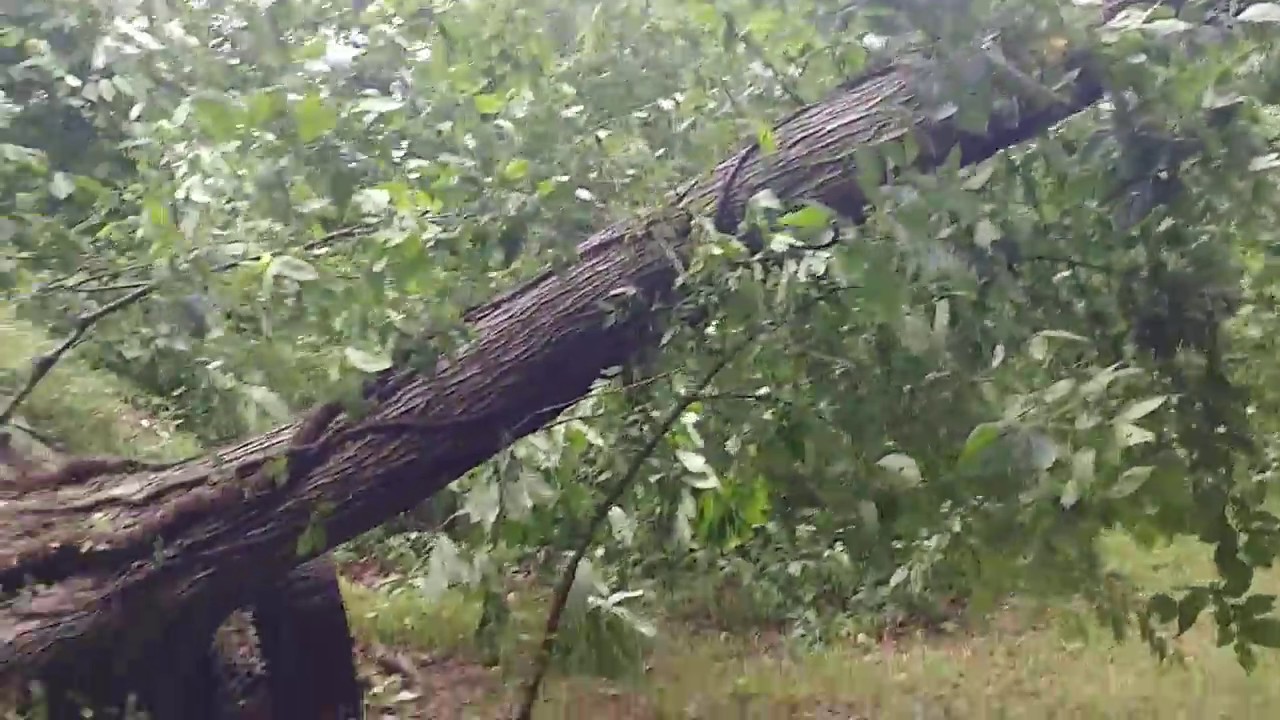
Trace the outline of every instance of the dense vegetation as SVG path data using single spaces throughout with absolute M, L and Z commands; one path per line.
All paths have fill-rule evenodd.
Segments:
M 857 217 L 779 186 L 724 223 L 734 172 L 680 261 L 679 300 L 636 331 L 639 358 L 608 371 L 585 398 L 410 512 L 342 547 L 344 560 L 378 566 L 396 592 L 480 606 L 466 632 L 486 659 L 525 673 L 524 654 L 508 652 L 526 601 L 540 603 L 586 538 L 596 539 L 567 595 L 572 636 L 555 653 L 561 670 L 620 676 L 640 669 L 668 622 L 772 629 L 820 646 L 902 625 L 934 627 L 987 616 L 1012 598 L 1088 609 L 1119 635 L 1133 628 L 1163 658 L 1198 620 L 1249 669 L 1261 648 L 1280 647 L 1280 619 L 1253 580 L 1280 553 L 1280 520 L 1270 506 L 1280 417 L 1276 372 L 1280 139 L 1280 4 L 1262 2 L 1135 4 L 1101 25 L 1098 4 L 1011 0 L 936 3 L 814 0 L 425 1 L 209 0 L 194 3 L 51 0 L 10 9 L 0 18 L 0 314 L 67 342 L 78 371 L 120 384 L 136 413 L 172 420 L 183 433 L 162 450 L 175 457 L 265 431 L 393 366 L 431 367 L 467 342 L 466 311 L 548 268 L 566 268 L 591 232 L 669 204 L 745 139 L 764 167 L 781 150 L 773 128 L 791 112 L 895 59 L 934 79 L 914 99 L 939 121 L 999 142 L 994 117 L 1032 117 L 1040 104 L 1064 104 L 1083 73 L 1102 85 L 1107 99 L 975 165 L 959 151 L 922 173 L 929 135 L 870 136 L 854 170 L 811 155 L 813 173 L 850 173 L 870 207 Z M 29 340 L 30 362 L 0 364 L 0 419 L 87 452 L 146 454 L 155 448 L 83 432 L 90 406 L 47 413 L 30 383 L 63 357 Z M 1126 576 L 1104 554 L 1116 535 L 1148 548 L 1174 541 L 1206 545 L 1215 571 L 1175 585 Z

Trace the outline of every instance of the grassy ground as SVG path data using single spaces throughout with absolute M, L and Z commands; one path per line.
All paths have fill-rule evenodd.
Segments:
M 73 352 L 60 361 L 21 407 L 19 420 L 64 444 L 70 451 L 81 454 L 110 454 L 154 458 L 182 458 L 200 451 L 196 440 L 163 418 L 163 409 L 154 404 L 142 410 L 128 401 L 140 393 L 110 374 L 92 371 L 76 360 Z M 0 398 L 8 401 L 3 389 L 16 387 L 27 378 L 32 357 L 53 349 L 57 344 L 24 322 L 14 318 L 8 307 L 0 303 L 0 384 Z
M 583 678 L 557 678 L 549 689 L 538 718 L 913 718 L 1275 718 L 1280 701 L 1280 686 L 1273 682 L 1278 660 L 1267 655 L 1252 676 L 1243 673 L 1230 649 L 1214 648 L 1211 628 L 1197 627 L 1177 642 L 1186 659 L 1184 666 L 1160 665 L 1140 641 L 1116 644 L 1108 631 L 1087 624 L 1082 636 L 1074 616 L 1060 609 L 1033 613 L 1008 610 L 980 632 L 902 640 L 891 646 L 850 644 L 820 652 L 789 651 L 783 644 L 750 638 L 713 636 L 667 627 L 642 680 L 612 685 Z M 458 596 L 452 596 L 439 613 L 404 596 L 388 601 L 377 591 L 348 583 L 347 596 L 356 633 L 366 642 L 383 642 L 416 652 L 425 675 L 437 667 L 442 676 L 418 681 L 422 694 L 449 695 L 452 675 L 479 666 L 469 661 L 467 634 L 477 614 Z M 1212 575 L 1212 566 L 1203 547 L 1189 541 L 1153 551 L 1141 550 L 1120 536 L 1106 541 L 1113 563 L 1148 581 L 1153 589 Z M 491 672 L 473 673 L 458 685 L 466 689 L 421 716 L 416 702 L 393 702 L 401 687 L 393 682 L 374 701 L 400 717 L 497 718 L 498 700 L 516 681 Z M 541 614 L 529 609 L 526 629 L 535 630 Z M 1276 575 L 1258 579 L 1270 588 L 1280 586 Z
M 1230 650 L 1214 648 L 1210 629 L 1198 627 L 1178 642 L 1187 659 L 1184 667 L 1159 666 L 1141 643 L 1115 644 L 1107 631 L 1068 632 L 1067 614 L 1060 609 L 1047 614 L 1007 611 L 981 631 L 879 645 L 850 643 L 820 652 L 799 652 L 773 640 L 694 633 L 686 628 L 665 626 L 643 677 L 612 685 L 582 677 L 559 677 L 550 682 L 539 719 L 610 718 L 912 718 L 1259 718 L 1280 716 L 1280 685 L 1273 681 L 1278 659 L 1267 655 L 1253 676 L 1244 675 Z M 517 681 L 479 663 L 470 638 L 480 614 L 477 602 L 457 593 L 429 605 L 414 593 L 389 594 L 355 574 L 343 587 L 364 670 L 371 681 L 371 709 L 404 718 L 494 718 Z M 85 369 L 72 360 L 61 364 L 25 407 L 27 420 L 77 451 L 182 456 L 197 449 L 191 438 L 128 402 L 132 389 L 111 377 Z M 1108 558 L 1153 590 L 1213 575 L 1206 548 L 1189 541 L 1151 552 L 1115 536 L 1107 541 Z M 0 374 L 22 374 L 31 355 L 49 346 L 47 340 L 0 308 Z M 517 610 L 516 633 L 505 649 L 505 664 L 518 668 L 542 621 L 542 604 L 530 601 Z M 1258 578 L 1269 589 L 1280 589 L 1280 574 Z

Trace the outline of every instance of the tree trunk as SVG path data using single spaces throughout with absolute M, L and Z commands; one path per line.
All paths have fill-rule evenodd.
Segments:
M 364 716 L 364 694 L 358 680 L 353 654 L 353 645 L 335 568 L 331 560 L 325 557 L 293 570 L 279 588 L 254 605 L 254 618 L 262 656 L 266 663 L 267 690 L 274 720 L 290 718 L 313 718 L 317 720 L 361 720 Z
M 747 198 L 767 188 L 784 200 L 814 199 L 857 221 L 867 205 L 853 164 L 855 150 L 912 137 L 920 151 L 916 166 L 928 171 L 958 149 L 962 163 L 974 163 L 1044 130 L 1102 95 L 1096 79 L 1082 71 L 1068 87 L 1065 102 L 1034 110 L 1022 99 L 1016 111 L 993 110 L 987 134 L 966 133 L 941 115 L 936 68 L 905 61 L 865 76 L 783 120 L 775 130 L 776 149 L 766 154 L 745 148 L 683 194 L 671 207 L 606 229 L 581 244 L 579 261 L 559 275 L 548 274 L 472 314 L 474 339 L 431 375 L 393 369 L 370 384 L 368 413 L 358 421 L 340 415 L 314 442 L 290 449 L 298 424 L 288 425 L 172 470 L 93 479 L 84 485 L 33 491 L 0 503 L 0 674 L 76 677 L 148 658 L 157 646 L 206 638 L 233 608 L 244 605 L 300 563 L 412 507 L 517 439 L 539 428 L 586 394 L 604 369 L 624 364 L 638 348 L 639 318 L 609 323 L 607 307 L 620 290 L 631 290 L 652 309 L 671 300 L 677 271 L 671 256 L 685 247 L 699 215 L 714 205 L 731 217 L 741 217 Z M 304 533 L 312 544 L 304 555 L 296 551 Z
M 198 644 L 155 647 L 147 662 L 128 671 L 130 679 L 122 683 L 107 672 L 44 689 L 50 694 L 49 716 L 54 720 L 81 718 L 82 705 L 94 708 L 98 717 L 123 712 L 130 691 L 153 720 L 249 720 L 256 717 L 311 717 L 320 720 L 350 720 L 363 717 L 363 690 L 359 684 L 353 656 L 353 646 L 338 582 L 337 569 L 329 557 L 321 557 L 293 569 L 282 582 L 270 586 L 255 602 L 251 613 L 240 611 L 223 620 L 213 635 Z M 16 484 L 25 476 L 52 469 L 66 460 L 38 441 L 0 431 L 0 488 Z

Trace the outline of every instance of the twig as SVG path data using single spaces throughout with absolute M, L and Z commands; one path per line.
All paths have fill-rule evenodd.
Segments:
M 153 281 L 134 287 L 131 292 L 103 306 L 96 311 L 79 316 L 76 320 L 73 332 L 59 347 L 49 354 L 36 357 L 32 362 L 32 372 L 23 388 L 14 396 L 0 416 L 0 427 L 9 423 L 17 409 L 62 357 L 81 341 L 91 328 L 100 320 L 106 316 L 135 304 L 153 294 L 160 286 L 160 281 Z M 364 225 L 347 227 L 327 234 L 302 246 L 303 251 L 316 250 L 338 239 L 354 235 L 373 226 Z M 224 272 L 245 263 L 264 257 L 264 253 L 251 257 L 224 263 L 215 267 L 213 272 Z
M 753 141 L 739 153 L 720 187 L 714 214 L 714 226 L 717 232 L 728 235 L 735 234 L 745 214 L 745 210 L 742 217 L 738 216 L 732 206 L 732 198 L 741 172 L 747 161 L 759 151 L 759 141 Z
M 34 390 L 38 384 L 73 346 L 78 343 L 95 324 L 104 317 L 136 303 L 150 295 L 155 290 L 155 285 L 149 284 L 134 291 L 103 306 L 94 312 L 79 316 L 76 320 L 74 329 L 71 335 L 51 353 L 36 357 L 32 362 L 32 371 L 26 383 L 10 401 L 4 411 L 0 413 L 0 427 L 8 424 L 19 406 Z
M 380 643 L 374 643 L 369 647 L 369 651 L 377 665 L 386 671 L 400 676 L 405 684 L 411 687 L 420 687 L 424 684 L 422 674 L 416 666 L 414 662 L 403 654 L 390 649 Z
M 158 281 L 149 281 L 123 282 L 109 285 L 93 284 L 89 283 L 101 283 L 144 268 L 144 264 L 136 264 L 115 270 L 109 270 L 76 280 L 70 276 L 54 280 L 35 291 L 27 294 L 19 298 L 24 300 L 58 291 L 71 291 L 79 293 L 91 293 L 139 289 L 158 286 Z M 303 252 L 312 252 L 323 248 L 336 240 L 352 237 L 376 227 L 372 222 L 337 229 L 304 244 L 297 249 Z M 213 267 L 211 272 L 218 273 L 226 272 L 242 265 L 258 261 L 264 258 L 269 252 L 263 252 L 251 256 L 223 262 Z
M 1088 269 L 1104 273 L 1115 273 L 1115 268 L 1104 265 L 1089 262 L 1067 257 L 1044 255 L 1037 255 L 1024 258 L 1022 262 L 1037 262 L 1056 263 L 1066 265 L 1070 267 Z
M 96 285 L 85 287 L 81 286 L 70 288 L 79 293 L 86 294 L 121 291 L 137 289 L 149 284 L 144 281 L 137 281 L 107 285 Z
M 756 60 L 768 69 L 783 92 L 797 107 L 806 107 L 809 103 L 792 83 L 787 76 L 768 59 L 762 47 L 755 42 L 748 32 L 744 31 L 739 34 L 738 38 L 745 48 L 756 56 Z
M 33 439 L 50 448 L 60 452 L 65 450 L 65 445 L 57 439 L 40 431 L 38 431 L 25 424 L 16 421 L 12 421 L 8 424 L 15 429 L 27 435 Z
M 542 642 L 534 662 L 534 670 L 523 691 L 523 699 L 516 715 L 516 720 L 532 720 L 533 709 L 552 659 L 562 618 L 579 566 L 592 545 L 595 534 L 607 518 L 609 510 L 634 483 L 646 462 L 689 407 L 704 398 L 704 392 L 718 374 L 726 368 L 741 352 L 769 332 L 783 326 L 782 322 L 775 322 L 764 332 L 746 337 L 722 355 L 703 377 L 691 392 L 685 394 L 672 410 L 668 412 L 649 439 L 633 459 L 626 472 L 607 494 L 590 519 L 583 537 L 575 549 L 555 590 Z M 805 305 L 815 305 L 830 296 L 825 294 L 813 297 Z
M 523 700 L 517 714 L 518 720 L 532 720 L 533 709 L 552 658 L 563 613 L 580 565 L 592 544 L 595 533 L 607 517 L 608 511 L 632 485 L 645 463 L 690 405 L 697 401 L 697 392 L 684 397 L 664 418 L 645 445 L 632 461 L 626 472 L 608 493 L 589 522 L 584 536 L 575 549 L 555 591 L 541 646 L 535 661 L 534 670 L 524 689 Z M 748 342 L 744 341 L 731 352 L 725 354 L 704 377 L 697 389 L 700 393 Z

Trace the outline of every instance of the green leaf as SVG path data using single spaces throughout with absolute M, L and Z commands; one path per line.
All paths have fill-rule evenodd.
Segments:
M 383 97 L 367 97 L 360 100 L 353 105 L 353 111 L 374 114 L 382 114 L 400 109 L 404 106 L 404 102 L 393 98 Z
M 1131 495 L 1143 486 L 1150 477 L 1154 468 L 1153 466 L 1139 466 L 1127 469 L 1121 475 L 1116 483 L 1107 493 L 1108 497 L 1118 499 Z
M 1268 617 L 1252 619 L 1242 623 L 1242 637 L 1255 645 L 1271 648 L 1280 648 L 1280 619 Z
M 521 180 L 528 176 L 530 165 L 529 160 L 522 158 L 514 158 L 505 165 L 502 171 L 502 175 L 506 180 L 515 181 Z
M 1181 635 L 1188 631 L 1195 623 L 1199 615 L 1208 605 L 1211 599 L 1208 591 L 1204 588 L 1194 588 L 1181 598 L 1178 604 L 1177 621 L 1178 626 L 1177 635 Z
M 1066 397 L 1076 388 L 1076 381 L 1072 378 L 1064 378 L 1054 383 L 1044 390 L 1043 395 L 1044 402 L 1048 404 L 1053 404 Z
M 1160 395 L 1132 403 L 1117 416 L 1117 420 L 1123 422 L 1133 422 L 1149 414 L 1161 406 L 1168 398 L 1164 395 Z
M 694 489 L 703 490 L 714 490 L 721 487 L 719 479 L 714 475 L 686 475 L 682 477 L 686 484 Z
M 1149 32 L 1158 36 L 1166 36 L 1172 34 L 1186 31 L 1194 27 L 1191 23 L 1174 18 L 1163 18 L 1149 21 L 1141 26 L 1142 30 Z
M 977 425 L 970 433 L 960 454 L 958 462 L 962 465 L 970 463 L 975 459 L 1004 433 L 1003 424 L 991 422 Z
M 344 349 L 344 357 L 355 368 L 366 373 L 376 373 L 391 367 L 392 363 L 391 358 L 384 354 L 369 352 L 352 347 L 348 347 Z
M 498 95 L 485 93 L 476 95 L 472 98 L 477 112 L 483 115 L 495 115 L 501 113 L 506 106 L 506 101 Z
M 969 175 L 962 183 L 962 188 L 968 191 L 976 191 L 982 189 L 988 182 L 994 174 L 996 167 L 996 163 L 992 161 L 987 161 L 971 169 Z
M 1154 595 L 1148 600 L 1147 607 L 1149 613 L 1159 622 L 1168 622 L 1174 620 L 1178 614 L 1178 603 L 1170 595 L 1163 593 L 1159 593 Z
M 258 385 L 249 385 L 244 388 L 246 393 L 255 404 L 262 409 L 273 419 L 277 421 L 282 421 L 290 418 L 290 412 L 287 404 L 277 393 L 266 387 Z
M 611 506 L 608 511 L 607 517 L 614 539 L 624 546 L 632 545 L 637 528 L 637 524 L 633 516 L 629 515 L 621 508 L 617 506 Z
M 1079 502 L 1081 495 L 1080 483 L 1073 478 L 1065 482 L 1060 498 L 1060 503 L 1063 508 L 1069 509 L 1075 506 Z
M 859 519 L 865 527 L 865 530 L 872 533 L 876 532 L 880 526 L 880 515 L 879 510 L 874 501 L 868 500 L 862 500 L 857 503 L 857 511 Z
M 1078 450 L 1072 455 L 1071 462 L 1072 477 L 1083 485 L 1089 485 L 1095 478 L 1097 453 L 1095 449 L 1090 447 L 1086 447 Z
M 1041 361 L 1045 360 L 1048 355 L 1048 341 L 1044 336 L 1037 334 L 1028 342 L 1028 353 L 1034 360 Z
M 935 303 L 935 312 L 932 329 L 935 336 L 942 338 L 950 331 L 950 301 L 946 298 L 942 298 Z
M 390 206 L 391 195 L 388 190 L 381 188 L 364 188 L 354 194 L 353 199 L 364 213 L 375 214 L 385 210 Z
M 777 145 L 774 130 L 771 126 L 764 125 L 759 128 L 757 135 L 757 143 L 761 154 L 765 155 L 774 154 L 777 150 Z
M 1028 454 L 1033 468 L 1040 471 L 1047 470 L 1057 462 L 1059 452 L 1057 444 L 1047 435 L 1038 431 L 1030 431 L 1026 436 Z
M 1257 594 L 1249 596 L 1241 605 L 1240 610 L 1241 616 L 1253 618 L 1268 614 L 1273 610 L 1276 602 L 1276 596 L 1272 594 Z
M 986 218 L 982 218 L 976 223 L 974 231 L 974 240 L 975 244 L 984 249 L 991 247 L 994 242 L 1000 238 L 1001 234 L 999 228 L 990 220 Z
M 690 472 L 684 477 L 684 481 L 691 487 L 702 490 L 712 490 L 720 487 L 720 482 L 713 469 L 702 454 L 684 450 L 677 450 L 675 454 L 679 462 Z
M 892 588 L 896 587 L 906 581 L 910 574 L 910 568 L 904 565 L 897 568 L 889 580 L 889 587 Z
M 785 226 L 807 229 L 814 229 L 826 227 L 831 222 L 832 214 L 830 210 L 820 205 L 814 204 L 808 204 L 803 208 L 785 215 L 779 219 L 779 223 Z
M 1236 643 L 1234 647 L 1237 657 L 1238 662 L 1247 674 L 1251 674 L 1257 667 L 1257 657 L 1250 645 L 1241 641 Z
M 1270 170 L 1280 168 L 1280 153 L 1273 152 L 1257 156 L 1251 159 L 1247 168 L 1252 172 L 1261 172 Z
M 1098 370 L 1092 378 L 1081 387 L 1081 392 L 1085 397 L 1093 398 L 1102 394 L 1114 380 L 1141 372 L 1135 368 L 1122 368 L 1117 364 Z
M 1153 441 L 1156 437 L 1153 433 L 1137 425 L 1128 423 L 1116 423 L 1115 428 L 1117 441 L 1121 448 L 1126 448 Z
M 465 495 L 463 505 L 463 512 L 486 528 L 491 526 L 496 520 L 501 508 L 502 489 L 498 481 L 485 481 L 470 489 Z
M 1236 540 L 1231 542 L 1219 542 L 1214 551 L 1214 561 L 1220 575 L 1225 582 L 1223 588 L 1223 593 L 1230 597 L 1241 597 L 1247 592 L 1253 581 L 1253 568 L 1243 561 L 1239 556 L 1235 545 Z
M 1280 23 L 1280 4 L 1274 3 L 1258 3 L 1249 6 L 1242 12 L 1236 16 L 1236 20 L 1244 22 L 1265 23 Z
M 892 453 L 881 458 L 876 464 L 880 467 L 891 472 L 907 481 L 909 485 L 919 484 L 922 480 L 922 476 L 916 461 L 908 455 L 897 453 Z
M 337 125 L 338 119 L 337 112 L 331 107 L 325 104 L 324 100 L 315 92 L 304 97 L 296 106 L 293 113 L 299 138 L 303 143 L 308 143 L 318 139 L 330 133 Z
M 283 276 L 299 282 L 313 281 L 319 278 L 319 274 L 313 266 L 306 261 L 289 256 L 276 256 L 272 261 L 267 273 L 272 276 Z
M 70 196 L 75 191 L 76 187 L 75 183 L 72 177 L 64 172 L 55 172 L 50 182 L 49 187 L 50 194 L 58 200 L 63 200 Z
M 677 450 L 675 454 L 677 458 L 685 467 L 689 472 L 701 474 L 707 472 L 710 468 L 709 464 L 701 454 L 683 450 Z

